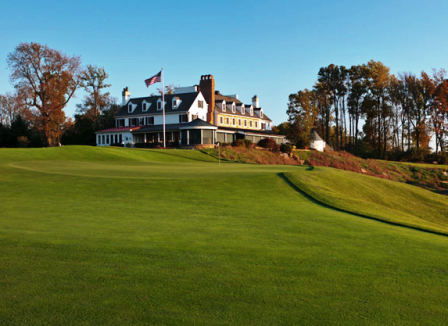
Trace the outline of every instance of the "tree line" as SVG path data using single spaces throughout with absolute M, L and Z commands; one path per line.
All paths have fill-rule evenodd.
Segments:
M 62 142 L 69 144 L 95 144 L 95 131 L 114 126 L 114 115 L 120 107 L 105 89 L 112 85 L 105 83 L 108 76 L 104 69 L 93 65 L 82 66 L 80 57 L 67 55 L 59 51 L 37 43 L 21 43 L 7 57 L 7 63 L 11 72 L 10 79 L 14 87 L 14 93 L 0 94 L 0 147 L 30 146 L 54 146 Z M 84 89 L 87 94 L 77 108 L 74 121 L 66 116 L 64 110 L 67 104 L 74 96 L 77 89 Z
M 418 76 L 412 73 L 401 73 L 396 76 L 390 73 L 390 68 L 378 61 L 371 60 L 367 64 L 355 65 L 349 68 L 332 64 L 319 69 L 317 81 L 311 90 L 306 89 L 290 95 L 287 112 L 289 121 L 278 126 L 278 130 L 299 146 L 307 146 L 310 141 L 310 132 L 313 127 L 334 150 L 345 150 L 361 156 L 381 158 L 396 158 L 405 154 L 423 155 L 429 152 L 429 143 L 432 135 L 435 141 L 435 152 L 445 154 L 447 147 L 448 125 L 448 83 L 445 70 L 434 70 L 431 75 L 423 71 Z

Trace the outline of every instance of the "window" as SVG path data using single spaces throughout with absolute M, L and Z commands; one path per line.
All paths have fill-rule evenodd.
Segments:
M 255 121 L 255 128 L 258 128 L 258 123 L 259 122 Z
M 105 144 L 105 135 L 102 135 L 102 144 Z
M 244 127 L 247 127 L 247 120 L 244 120 Z
M 203 108 L 203 102 L 204 101 L 200 100 L 198 102 L 198 108 Z
M 241 126 L 242 125 L 241 120 L 242 119 L 238 119 L 238 126 Z
M 250 108 L 250 115 L 253 116 L 253 108 Z
M 173 109 L 177 109 L 180 103 L 180 98 L 176 97 L 173 97 L 172 103 L 172 107 Z
M 144 125 L 144 118 L 139 118 L 139 125 Z
M 184 114 L 183 115 L 179 115 L 179 123 L 187 123 L 188 121 L 188 115 Z
M 106 144 L 109 144 L 109 135 L 106 135 Z
M 146 125 L 153 125 L 154 123 L 154 117 L 146 117 Z
M 233 123 L 234 127 L 236 124 L 236 120 L 237 119 L 233 118 Z
M 132 111 L 132 104 L 130 103 L 128 107 L 128 113 L 131 113 Z
M 260 117 L 263 118 L 263 110 L 260 110 Z
M 223 117 L 220 117 L 220 124 L 223 124 Z
M 147 109 L 147 104 L 145 103 L 142 104 L 143 111 L 146 111 Z
M 157 110 L 162 110 L 162 106 L 161 101 L 158 101 L 157 104 Z
M 101 135 L 98 135 L 98 144 L 101 144 Z
M 222 111 L 225 112 L 226 112 L 226 105 L 225 100 L 222 104 Z
M 230 120 L 227 116 L 226 120 L 226 124 L 230 124 Z
M 245 112 L 245 107 L 243 106 L 242 105 L 241 110 L 241 111 L 244 116 Z
M 253 122 L 251 120 L 249 123 L 250 128 L 254 127 L 253 126 Z
M 232 104 L 232 112 L 235 113 L 235 104 Z

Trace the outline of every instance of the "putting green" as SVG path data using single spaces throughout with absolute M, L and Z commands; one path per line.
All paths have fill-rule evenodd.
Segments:
M 176 179 L 213 178 L 230 177 L 243 174 L 252 174 L 292 172 L 305 169 L 305 167 L 291 166 L 272 166 L 248 164 L 226 164 L 195 162 L 189 161 L 181 163 L 171 162 L 166 162 L 162 163 L 158 162 L 97 162 L 63 161 L 22 161 L 18 162 L 9 163 L 10 167 L 42 173 L 56 174 L 78 176 L 93 178 L 111 178 L 134 179 Z

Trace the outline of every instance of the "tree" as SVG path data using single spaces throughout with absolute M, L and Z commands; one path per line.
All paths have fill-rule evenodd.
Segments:
M 0 123 L 6 126 L 10 126 L 13 121 L 17 115 L 21 115 L 23 119 L 27 120 L 31 120 L 32 116 L 31 112 L 26 105 L 25 99 L 20 93 L 16 92 L 13 94 L 8 92 L 4 95 L 0 95 Z
M 436 83 L 436 88 L 435 93 L 433 107 L 431 111 L 431 121 L 433 130 L 435 135 L 436 145 L 436 154 L 438 154 L 439 145 L 442 152 L 446 151 L 445 150 L 445 139 L 448 134 L 448 80 L 445 78 L 446 72 L 442 69 L 438 71 L 434 71 L 434 79 Z
M 370 107 L 373 111 L 367 116 L 374 120 L 372 125 L 376 133 L 376 143 L 378 150 L 377 158 L 381 158 L 386 150 L 387 146 L 387 138 L 389 125 L 390 111 L 390 107 L 388 104 L 388 89 L 390 78 L 389 72 L 390 68 L 386 67 L 382 62 L 372 60 L 367 63 L 368 75 L 368 83 L 373 106 Z
M 354 137 L 354 152 L 357 153 L 358 149 L 358 144 L 359 122 L 362 116 L 362 112 L 363 102 L 368 92 L 368 87 L 366 82 L 367 76 L 367 71 L 365 65 L 359 65 L 355 66 L 352 66 L 349 71 L 350 88 L 350 92 L 348 96 L 348 109 L 350 117 L 351 122 L 350 127 L 350 138 Z
M 48 145 L 53 145 L 56 141 L 60 134 L 60 124 L 65 121 L 65 116 L 63 110 L 65 106 L 73 96 L 79 84 L 80 62 L 80 58 L 75 56 L 71 57 L 66 55 L 59 51 L 37 43 L 21 43 L 15 48 L 14 52 L 10 53 L 7 58 L 8 65 L 12 72 L 10 77 L 16 89 L 26 97 L 28 105 L 37 109 L 35 124 L 41 128 L 45 135 Z
M 171 95 L 175 93 L 175 88 L 179 87 L 178 85 L 170 84 L 165 86 L 165 95 Z M 152 93 L 149 95 L 154 96 L 162 95 L 162 88 L 157 88 L 157 93 Z
M 290 135 L 288 133 L 288 138 L 300 147 L 308 146 L 310 141 L 310 136 L 311 130 L 315 127 L 315 123 L 319 110 L 316 92 L 305 89 L 305 90 L 289 96 L 288 113 L 289 119 L 288 119 L 292 126 Z
M 80 86 L 83 87 L 88 94 L 84 99 L 84 103 L 77 108 L 84 110 L 90 116 L 97 117 L 99 113 L 101 113 L 103 109 L 107 108 L 111 103 L 110 93 L 108 92 L 101 94 L 102 90 L 111 86 L 110 84 L 106 84 L 105 81 L 109 76 L 105 71 L 104 68 L 99 68 L 95 66 L 88 65 L 86 69 L 82 71 L 80 79 L 81 81 Z

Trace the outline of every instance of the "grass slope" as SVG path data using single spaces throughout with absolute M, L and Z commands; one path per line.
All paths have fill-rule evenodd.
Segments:
M 162 151 L 93 148 L 87 147 L 67 147 L 37 150 L 0 150 L 0 325 L 169 325 L 404 325 L 415 324 L 440 325 L 445 323 L 448 312 L 446 297 L 448 289 L 447 238 L 360 218 L 322 206 L 297 192 L 280 176 L 284 172 L 306 172 L 305 168 L 289 166 L 261 166 L 246 164 L 223 164 L 200 162 L 201 155 L 191 158 L 169 156 Z
M 329 168 L 317 167 L 304 173 L 285 173 L 286 178 L 304 192 L 320 202 L 339 209 L 361 215 L 419 229 L 448 234 L 448 198 L 414 186 L 387 180 L 381 179 L 352 172 Z

